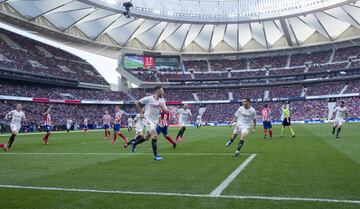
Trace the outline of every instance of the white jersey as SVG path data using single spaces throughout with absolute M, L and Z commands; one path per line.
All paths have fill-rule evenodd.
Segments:
M 346 119 L 347 111 L 348 111 L 346 107 L 343 107 L 337 106 L 334 110 L 335 113 L 336 111 L 335 120 L 342 120 Z
M 67 119 L 66 122 L 67 126 L 71 126 L 73 122 L 71 119 Z
M 145 105 L 145 111 L 144 116 L 147 121 L 152 123 L 157 124 L 160 116 L 160 110 L 162 105 L 166 106 L 165 105 L 165 101 L 163 98 L 159 98 L 157 101 L 154 97 L 155 96 L 148 96 L 143 98 L 139 101 L 139 102 L 144 105 Z
M 128 121 L 128 126 L 132 126 L 133 122 L 133 120 L 130 116 L 127 121 Z
M 183 109 L 179 109 L 177 112 L 178 115 L 179 113 L 179 121 L 183 122 L 187 122 L 189 118 L 190 117 L 192 116 L 191 111 L 190 109 L 185 109 L 187 110 Z
M 201 115 L 198 115 L 196 119 L 196 122 L 201 123 L 202 119 Z
M 11 111 L 7 114 L 12 117 L 11 123 L 12 125 L 21 126 L 22 120 L 26 119 L 25 118 L 25 113 L 22 111 L 12 110 L 14 111 Z
M 136 127 L 144 127 L 144 118 L 141 118 L 140 115 L 141 114 L 137 114 L 134 119 L 134 121 L 136 125 Z
M 253 120 L 256 119 L 256 113 L 255 109 L 251 107 L 247 109 L 243 106 L 242 106 L 236 111 L 235 115 L 237 118 L 237 125 L 244 126 L 249 126 L 251 125 Z

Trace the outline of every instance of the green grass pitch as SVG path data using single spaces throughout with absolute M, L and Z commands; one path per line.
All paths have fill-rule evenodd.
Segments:
M 137 154 L 131 154 L 129 149 L 123 149 L 121 140 L 115 145 L 104 139 L 102 131 L 90 131 L 86 136 L 82 133 L 56 133 L 51 136 L 48 145 L 42 145 L 40 141 L 43 135 L 19 135 L 16 139 L 12 153 L 0 152 L 0 208 L 48 209 L 93 208 L 154 208 L 158 209 L 181 208 L 267 208 L 271 209 L 288 208 L 324 208 L 329 209 L 360 208 L 360 184 L 360 139 L 359 124 L 349 123 L 344 126 L 339 140 L 331 136 L 331 124 L 320 124 L 294 125 L 296 139 L 290 139 L 290 137 L 279 138 L 280 126 L 274 126 L 274 137 L 272 141 L 263 139 L 261 125 L 257 129 L 257 133 L 250 134 L 242 150 L 243 155 L 238 158 L 233 157 L 237 142 L 228 148 L 224 145 L 234 129 L 227 127 L 216 127 L 188 128 L 183 140 L 174 151 L 170 144 L 161 136 L 159 140 L 159 152 L 165 160 L 157 162 L 152 159 L 151 143 L 147 142 L 137 147 Z M 219 197 L 212 197 L 208 195 L 253 153 L 257 154 L 224 190 Z M 0 136 L 0 143 L 6 143 L 8 136 Z M 170 133 L 174 138 L 178 129 L 170 128 Z M 5 188 L 4 185 L 23 186 L 20 188 Z M 336 202 L 334 200 L 351 200 L 356 202 Z M 64 190 L 49 190 L 49 188 L 60 188 Z M 134 132 L 129 134 L 124 130 L 127 136 L 133 136 Z M 284 199 L 284 197 L 300 199 Z M 35 188 L 22 188 L 30 186 Z M 80 189 L 75 191 L 70 189 Z

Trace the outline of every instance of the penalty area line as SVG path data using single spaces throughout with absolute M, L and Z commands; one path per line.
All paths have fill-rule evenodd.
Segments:
M 202 194 L 180 193 L 155 192 L 139 192 L 131 191 L 109 190 L 85 189 L 71 188 L 49 187 L 26 186 L 14 185 L 0 185 L 0 188 L 5 189 L 18 189 L 31 190 L 54 191 L 68 192 L 95 193 L 115 194 L 134 195 L 138 195 L 161 196 L 166 196 L 187 197 L 210 198 L 234 199 L 257 200 L 282 201 L 291 201 L 314 202 L 337 203 L 360 204 L 360 200 L 333 199 L 317 198 L 296 197 L 266 196 L 262 196 L 242 195 L 238 196 L 230 195 L 224 195 L 214 196 L 207 194 Z

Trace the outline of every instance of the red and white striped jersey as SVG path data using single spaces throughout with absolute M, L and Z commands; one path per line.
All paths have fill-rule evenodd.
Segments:
M 44 125 L 51 125 L 51 115 L 49 113 L 45 113 L 43 117 L 44 123 Z
M 262 114 L 263 121 L 269 121 L 271 117 L 271 111 L 269 107 L 266 108 L 264 108 L 261 112 L 261 116 Z
M 120 110 L 121 111 L 116 112 L 115 115 L 114 123 L 116 124 L 120 124 L 121 122 L 122 114 L 123 116 L 124 112 Z
M 160 127 L 164 127 L 169 125 L 170 115 L 169 111 L 168 113 L 167 111 L 166 113 L 162 111 L 161 113 L 160 122 Z
M 106 114 L 103 116 L 103 124 L 106 125 L 110 125 L 112 117 L 110 116 L 112 115 Z

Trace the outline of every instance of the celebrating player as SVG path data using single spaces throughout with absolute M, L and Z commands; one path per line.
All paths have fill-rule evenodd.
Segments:
M 130 115 L 127 121 L 128 125 L 127 123 L 128 127 L 128 132 L 131 132 L 132 131 L 133 123 L 133 119 Z
M 343 125 L 345 121 L 345 120 L 348 116 L 347 108 L 345 107 L 345 103 L 344 101 L 340 101 L 340 106 L 337 106 L 334 110 L 335 116 L 333 128 L 332 134 L 334 135 L 336 129 L 337 127 L 336 138 L 339 138 L 339 134 Z
M 165 112 L 166 111 L 161 110 L 161 118 L 160 116 L 159 121 L 156 130 L 157 134 L 160 135 L 162 133 L 166 140 L 170 142 L 170 143 L 173 147 L 175 149 L 177 145 L 168 134 L 168 124 L 169 126 L 170 115 L 169 111 Z
M 187 123 L 188 123 L 189 118 L 193 117 L 192 116 L 190 108 L 189 110 L 187 104 L 184 104 L 183 108 L 179 109 L 176 114 L 178 121 L 179 126 L 181 127 L 176 137 L 176 141 L 178 141 L 180 138 L 180 141 L 182 141 L 184 132 L 185 132 Z
M 241 149 L 248 134 L 248 129 L 249 129 L 252 122 L 253 126 L 253 133 L 255 133 L 256 127 L 256 113 L 255 109 L 250 106 L 250 99 L 246 98 L 242 100 L 242 106 L 236 111 L 235 116 L 232 122 L 233 124 L 236 120 L 237 122 L 236 127 L 234 130 L 230 140 L 226 143 L 226 147 L 229 147 L 240 133 L 240 141 L 236 150 L 235 155 L 236 157 L 240 155 L 240 149 Z
M 121 127 L 121 119 L 125 112 L 120 109 L 120 106 L 116 106 L 115 109 L 114 127 L 114 139 L 112 143 L 113 144 L 115 144 L 117 140 L 117 135 L 119 135 L 124 141 L 124 146 L 126 149 L 128 141 L 128 140 L 122 132 L 120 131 Z
M 109 130 L 112 117 L 111 116 L 106 109 L 104 116 L 103 114 L 103 126 L 105 135 L 105 139 L 110 139 L 111 135 L 110 131 Z
M 292 135 L 291 139 L 292 138 L 296 137 L 295 136 L 294 130 L 292 129 L 291 124 L 290 111 L 289 104 L 286 104 L 283 108 L 282 114 L 284 118 L 282 123 L 281 136 L 282 138 L 283 136 L 285 127 L 289 127 L 290 131 Z
M 264 139 L 266 139 L 267 135 L 267 130 L 269 130 L 270 139 L 272 139 L 272 130 L 271 115 L 271 111 L 267 104 L 265 104 L 263 110 L 261 112 L 262 117 L 263 121 L 263 125 Z
M 88 117 L 85 117 L 83 122 L 84 124 L 84 133 L 85 135 L 88 129 Z
M 68 133 L 69 133 L 70 130 L 73 122 L 72 119 L 68 118 L 66 121 L 67 134 Z
M 158 161 L 163 159 L 157 152 L 157 134 L 156 129 L 159 117 L 160 110 L 168 111 L 166 106 L 164 98 L 163 100 L 164 91 L 162 87 L 159 86 L 154 88 L 154 95 L 147 96 L 135 102 L 136 107 L 138 112 L 140 113 L 140 117 L 145 119 L 145 125 L 147 133 L 144 137 L 138 137 L 132 144 L 132 151 L 135 150 L 136 145 L 142 143 L 147 140 L 151 137 L 152 141 L 152 147 L 154 156 L 154 160 Z M 142 105 L 145 105 L 145 111 L 142 110 Z
M 25 114 L 22 110 L 22 106 L 21 104 L 17 104 L 16 107 L 16 109 L 11 111 L 5 115 L 5 119 L 10 119 L 11 117 L 11 121 L 10 125 L 12 133 L 9 139 L 7 144 L 0 144 L 0 148 L 3 148 L 6 152 L 11 150 L 11 148 L 16 136 L 20 130 L 22 121 L 25 119 Z
M 50 113 L 52 106 L 51 104 L 50 106 L 46 107 L 43 114 L 44 126 L 44 130 L 46 133 L 42 140 L 42 142 L 45 146 L 47 144 L 49 137 L 51 134 L 51 117 Z

